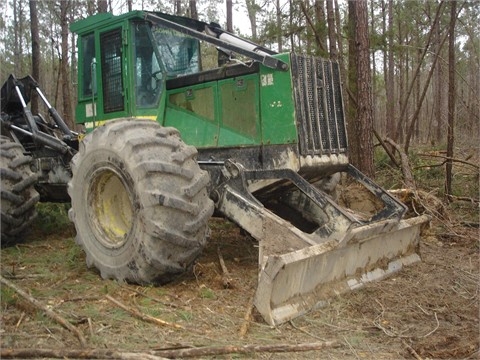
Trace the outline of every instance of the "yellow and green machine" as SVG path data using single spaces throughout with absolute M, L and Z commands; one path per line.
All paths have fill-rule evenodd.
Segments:
M 26 105 L 29 91 L 40 92 L 34 79 L 10 77 L 2 89 L 2 120 L 2 134 L 10 134 L 0 144 L 6 148 L 13 142 L 29 151 L 37 170 L 35 188 L 47 200 L 64 188 L 64 200 L 73 203 L 69 215 L 77 230 L 77 242 L 86 251 L 87 265 L 97 267 L 103 277 L 142 284 L 162 284 L 188 270 L 207 243 L 210 216 L 223 216 L 236 223 L 259 242 L 259 275 L 255 306 L 270 325 L 282 323 L 327 302 L 329 298 L 387 276 L 420 259 L 418 249 L 421 225 L 429 220 L 422 216 L 404 220 L 406 207 L 349 163 L 339 66 L 331 60 L 293 53 L 278 53 L 223 30 L 216 24 L 156 12 L 134 11 L 123 15 L 99 14 L 71 24 L 71 30 L 78 35 L 78 100 L 76 108 L 76 122 L 84 126 L 87 133 L 80 135 L 68 129 L 55 111 L 49 109 L 54 125 L 30 113 Z M 369 193 L 377 205 L 375 211 L 366 215 L 340 204 L 335 197 L 335 188 L 343 177 Z M 2 202 L 2 231 L 13 232 L 3 220 L 16 214 L 14 203 Z M 53 185 L 50 179 L 61 170 L 65 175 Z M 24 220 L 18 215 L 14 220 L 18 223 Z M 6 157 L 1 166 L 9 166 Z

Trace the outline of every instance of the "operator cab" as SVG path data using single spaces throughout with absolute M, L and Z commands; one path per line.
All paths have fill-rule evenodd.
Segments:
M 200 48 L 199 41 L 176 31 L 145 23 L 133 23 L 134 31 L 134 59 L 135 79 L 135 93 L 136 105 L 139 107 L 157 107 L 159 98 L 163 88 L 164 74 L 169 78 L 200 72 Z
M 160 100 L 165 88 L 166 79 L 200 72 L 200 40 L 158 24 L 154 24 L 140 17 L 141 12 L 127 13 L 124 21 L 110 14 L 99 14 L 89 19 L 80 21 L 72 25 L 72 30 L 79 34 L 78 46 L 79 50 L 79 96 L 76 111 L 77 122 L 85 124 L 88 129 L 92 129 L 109 119 L 129 116 L 156 117 L 161 107 Z M 133 84 L 131 89 L 126 84 Z

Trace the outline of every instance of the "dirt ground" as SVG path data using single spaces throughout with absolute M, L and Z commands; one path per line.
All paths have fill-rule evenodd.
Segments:
M 268 326 L 254 310 L 250 322 L 244 319 L 256 286 L 257 252 L 255 241 L 240 232 L 236 226 L 224 220 L 211 219 L 211 242 L 191 273 L 164 287 L 140 287 L 101 279 L 95 271 L 86 268 L 84 254 L 74 243 L 74 229 L 69 225 L 62 234 L 43 236 L 34 231 L 22 244 L 2 249 L 1 275 L 74 325 L 85 338 L 89 348 L 130 352 L 188 348 L 204 346 L 289 345 L 335 341 L 335 345 L 314 351 L 282 353 L 260 352 L 241 354 L 206 355 L 200 358 L 313 359 L 475 359 L 479 357 L 479 244 L 478 229 L 453 222 L 448 224 L 434 221 L 431 228 L 422 236 L 421 247 L 422 262 L 414 264 L 384 281 L 371 284 L 361 290 L 334 298 L 329 305 L 277 327 Z M 72 331 L 67 330 L 6 286 L 2 286 L 0 334 L 2 353 L 9 349 L 54 349 L 59 351 L 80 348 L 78 339 Z M 107 296 L 139 312 L 169 322 L 166 326 L 150 323 L 132 315 L 113 303 Z M 223 258 L 230 275 L 226 287 L 218 254 Z M 242 326 L 246 334 L 241 336 Z

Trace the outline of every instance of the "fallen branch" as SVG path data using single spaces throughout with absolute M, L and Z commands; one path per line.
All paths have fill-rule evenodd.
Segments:
M 171 349 L 152 351 L 127 352 L 115 351 L 103 349 L 78 350 L 72 349 L 6 349 L 4 348 L 0 350 L 0 358 L 4 359 L 21 358 L 25 359 L 42 358 L 62 359 L 66 358 L 87 359 L 112 359 L 135 360 L 144 359 L 149 360 L 153 360 L 181 358 L 197 358 L 203 356 L 211 356 L 216 355 L 231 354 L 274 353 L 316 351 L 328 348 L 332 348 L 341 346 L 340 342 L 334 341 L 298 344 L 293 345 L 289 344 L 266 345 L 220 346 L 204 347 L 177 349 Z
M 459 159 L 441 155 L 420 153 L 419 156 L 428 157 L 430 157 L 444 159 L 443 163 L 436 165 L 439 166 L 443 165 L 448 161 L 455 162 L 464 164 L 472 167 L 479 171 L 480 167 L 480 166 L 471 162 Z
M 34 298 L 13 283 L 6 279 L 0 275 L 0 282 L 13 290 L 34 306 L 39 309 L 46 313 L 46 315 L 76 335 L 82 347 L 86 347 L 87 343 L 84 337 L 80 331 L 73 325 L 65 319 L 49 308 L 38 300 Z
M 158 318 L 153 317 L 149 315 L 140 313 L 139 311 L 130 307 L 129 307 L 108 295 L 106 295 L 106 299 L 129 313 L 135 317 L 141 320 L 155 324 L 159 325 L 172 327 L 178 329 L 185 329 L 184 327 L 178 324 L 168 322 Z
M 463 201 L 472 203 L 472 204 L 476 203 L 480 203 L 480 199 L 478 199 L 467 197 L 456 196 L 448 194 L 446 195 L 450 200 L 455 201 Z
M 35 274 L 22 275 L 16 274 L 4 273 L 2 276 L 7 279 L 17 280 L 30 279 L 35 279 L 47 277 L 45 276 L 47 275 Z
M 25 312 L 23 310 L 21 314 L 21 315 L 17 323 L 16 322 L 15 331 L 18 330 L 19 327 L 21 323 L 25 316 Z
M 250 300 L 247 306 L 247 309 L 244 316 L 244 320 L 240 329 L 239 334 L 239 335 L 242 340 L 245 336 L 248 330 L 250 323 L 253 309 L 254 305 L 254 295 L 253 295 Z
M 70 349 L 32 349 L 0 349 L 0 358 L 5 359 L 32 359 L 41 358 L 64 359 L 110 359 L 133 360 L 166 360 L 165 358 L 147 353 L 137 352 L 122 352 L 103 349 L 80 350 Z
M 232 279 L 230 274 L 225 264 L 223 257 L 221 253 L 220 248 L 217 248 L 217 251 L 221 268 L 222 268 L 222 274 L 223 272 L 222 278 L 222 282 L 225 289 L 234 287 L 232 285 Z
M 396 167 L 400 167 L 400 166 L 395 158 L 394 154 L 392 153 L 390 148 L 388 148 L 383 140 L 379 134 L 374 128 L 373 131 L 373 132 L 375 136 L 379 142 L 381 146 L 382 146 L 392 162 L 393 162 Z
M 407 348 L 411 355 L 415 357 L 415 359 L 419 360 L 423 360 L 418 354 L 410 345 L 405 342 L 405 340 L 402 340 L 402 342 Z
M 414 189 L 416 189 L 416 185 L 415 182 L 410 166 L 407 154 L 400 148 L 400 146 L 391 139 L 386 137 L 385 141 L 391 145 L 397 150 L 400 155 L 401 163 L 401 169 L 405 185 L 409 188 Z
M 179 358 L 192 357 L 197 358 L 203 356 L 209 356 L 227 354 L 246 354 L 266 352 L 271 353 L 300 352 L 321 350 L 322 349 L 341 346 L 337 341 L 327 341 L 325 342 L 321 342 L 298 344 L 293 345 L 289 344 L 263 345 L 251 345 L 233 346 L 235 345 L 191 348 L 172 350 L 157 351 L 156 354 L 170 358 Z

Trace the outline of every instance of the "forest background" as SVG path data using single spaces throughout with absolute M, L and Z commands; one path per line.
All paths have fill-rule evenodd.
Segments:
M 26 243 L 1 249 L 1 273 L 72 322 L 81 334 L 86 334 L 89 346 L 98 351 L 195 350 L 201 346 L 219 345 L 228 350 L 230 346 L 300 344 L 322 341 L 339 345 L 320 352 L 275 354 L 277 359 L 400 359 L 479 359 L 479 245 L 480 1 L 441 1 L 241 0 L 137 1 L 129 0 L 36 0 L 0 0 L 0 85 L 12 73 L 18 77 L 33 74 L 49 100 L 73 127 L 76 99 L 76 38 L 67 28 L 74 21 L 99 12 L 123 13 L 131 9 L 158 10 L 220 23 L 223 27 L 275 50 L 312 54 L 334 59 L 340 63 L 349 136 L 350 160 L 387 189 L 403 187 L 417 188 L 412 198 L 402 198 L 413 214 L 425 213 L 432 217 L 431 227 L 422 234 L 421 247 L 422 262 L 409 267 L 395 276 L 344 297 L 337 298 L 327 307 L 278 327 L 270 328 L 253 312 L 252 321 L 247 320 L 258 273 L 258 253 L 251 239 L 231 223 L 212 218 L 210 244 L 196 265 L 196 271 L 165 287 L 136 287 L 105 280 L 85 266 L 85 254 L 74 242 L 75 231 L 67 215 L 69 204 L 39 204 L 39 216 Z M 0 335 L 3 355 L 29 347 L 31 357 L 42 357 L 37 350 L 52 349 L 48 357 L 65 358 L 68 350 L 79 347 L 75 335 L 49 319 L 6 286 L 1 286 Z M 135 319 L 106 299 L 106 294 L 146 314 L 181 324 L 186 329 L 176 330 Z M 220 252 L 233 280 L 233 286 L 225 289 L 223 268 L 219 267 Z M 406 183 L 399 152 L 413 172 L 414 183 Z M 248 353 L 214 358 L 272 358 L 271 354 Z M 136 353 L 134 358 L 146 358 L 144 353 Z M 396 149 L 390 158 L 387 149 Z
M 407 155 L 412 144 L 441 150 L 446 162 L 445 192 L 451 195 L 451 167 L 456 143 L 471 143 L 478 148 L 480 103 L 480 1 L 406 1 L 272 0 L 188 0 L 155 1 L 133 0 L 65 0 L 61 1 L 43 0 L 8 0 L 1 3 L 0 36 L 0 80 L 2 84 L 11 72 L 20 77 L 30 73 L 36 79 L 52 104 L 70 125 L 74 127 L 74 108 L 76 101 L 76 37 L 67 29 L 72 22 L 98 12 L 111 12 L 117 14 L 133 9 L 156 10 L 220 23 L 226 29 L 281 52 L 292 51 L 332 58 L 340 63 L 349 136 L 350 158 L 352 163 L 372 177 L 376 176 L 373 164 L 375 135 L 379 141 L 387 140 L 386 149 L 400 144 Z M 32 108 L 39 106 L 32 100 Z

